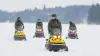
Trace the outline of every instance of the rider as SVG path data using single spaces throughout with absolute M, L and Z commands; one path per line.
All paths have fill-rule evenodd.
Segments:
M 38 21 L 36 24 L 36 28 L 40 27 L 43 28 L 43 25 L 41 21 L 40 20 L 39 18 Z
M 61 30 L 59 31 L 62 32 L 61 22 L 55 17 L 57 17 L 56 14 L 52 14 L 51 16 L 51 20 L 49 21 L 48 26 L 49 33 L 51 33 L 51 31 L 53 28 L 57 28 Z
M 15 23 L 15 28 L 17 31 L 18 27 L 23 26 L 23 30 L 24 29 L 24 25 L 22 21 L 21 22 L 20 17 L 18 17 Z
M 69 24 L 69 30 L 76 30 L 77 29 L 75 24 L 71 21 L 69 21 L 70 26 Z

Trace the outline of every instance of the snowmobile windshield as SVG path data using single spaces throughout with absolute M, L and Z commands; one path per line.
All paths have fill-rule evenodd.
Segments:
M 52 34 L 57 36 L 61 35 L 61 33 L 60 29 L 56 28 L 54 28 L 51 30 Z
M 77 32 L 77 30 L 69 30 L 69 32 Z
M 24 26 L 16 26 L 16 28 L 15 26 L 16 30 L 21 31 L 23 30 Z

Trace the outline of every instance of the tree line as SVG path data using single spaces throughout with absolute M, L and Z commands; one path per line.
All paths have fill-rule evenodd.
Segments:
M 88 11 L 89 10 L 91 6 L 87 5 L 76 5 L 63 7 L 59 6 L 55 6 L 55 8 L 46 8 L 46 4 L 45 6 L 44 4 L 43 9 L 39 9 L 35 7 L 34 9 L 27 9 L 23 11 L 17 12 L 9 12 L 0 10 L 0 22 L 10 21 L 11 22 L 15 22 L 17 17 L 21 17 L 21 20 L 24 22 L 35 22 L 38 20 L 36 19 L 41 19 L 41 21 L 46 22 L 49 20 L 51 14 L 57 14 L 57 18 L 63 23 L 69 23 L 67 22 L 72 21 L 76 23 L 81 23 L 83 21 L 83 17 L 84 19 L 87 15 Z
M 88 24 L 100 24 L 100 5 L 98 4 L 94 5 L 94 3 L 89 10 L 88 13 Z

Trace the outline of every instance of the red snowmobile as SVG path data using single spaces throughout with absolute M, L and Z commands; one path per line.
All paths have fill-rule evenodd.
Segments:
M 35 33 L 35 37 L 44 37 L 44 33 L 42 28 L 37 28 Z
M 44 35 L 43 26 L 42 22 L 37 22 L 36 25 L 36 29 L 35 36 L 33 37 L 39 38 L 37 37 L 41 38 L 42 37 L 43 39 Z
M 78 39 L 77 32 L 77 30 L 69 30 L 68 33 L 68 37 L 65 38 L 75 39 Z

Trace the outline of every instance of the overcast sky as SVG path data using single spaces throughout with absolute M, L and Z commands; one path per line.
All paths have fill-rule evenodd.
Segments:
M 93 3 L 100 3 L 100 0 L 0 0 L 0 10 L 9 11 L 9 12 L 14 11 L 19 11 L 29 8 L 34 9 L 34 7 L 40 8 L 44 8 L 43 7 L 44 4 L 48 6 L 47 7 L 61 6 L 65 6 L 68 5 L 66 6 L 71 5 L 91 5 Z

